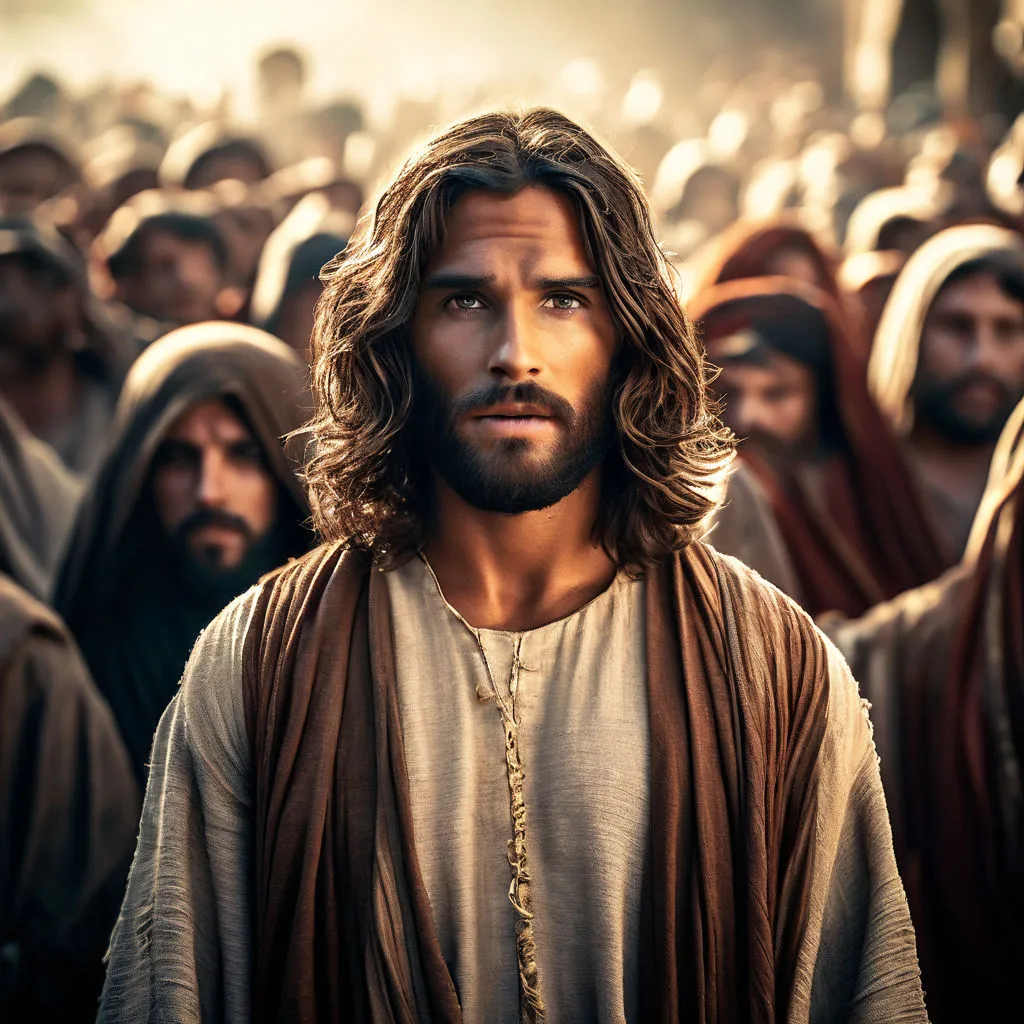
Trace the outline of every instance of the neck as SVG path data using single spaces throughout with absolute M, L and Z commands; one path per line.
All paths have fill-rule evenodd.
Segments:
M 44 438 L 59 429 L 71 418 L 78 404 L 81 386 L 72 355 L 65 354 L 53 361 L 42 373 L 28 377 L 18 375 L 0 380 L 0 389 L 31 432 Z
M 951 442 L 926 424 L 915 424 L 908 441 L 912 455 L 918 463 L 924 466 L 936 466 L 948 480 L 950 490 L 954 491 L 969 488 L 984 487 L 994 447 L 995 441 L 972 444 L 964 444 Z
M 435 480 L 435 522 L 423 547 L 446 598 L 470 624 L 482 628 L 520 630 L 533 629 L 573 613 L 608 587 L 616 575 L 616 564 L 594 540 L 593 529 L 599 511 L 601 478 L 599 469 L 592 472 L 576 490 L 549 509 L 517 515 L 483 512 L 467 504 L 441 480 Z

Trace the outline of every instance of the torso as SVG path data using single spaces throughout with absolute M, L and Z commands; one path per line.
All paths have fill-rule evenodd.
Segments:
M 518 685 L 514 709 L 524 773 L 525 823 L 540 988 L 550 1022 L 635 1019 L 639 1004 L 637 959 L 641 885 L 646 853 L 650 797 L 643 584 L 622 576 L 590 603 L 566 618 L 526 632 L 472 629 L 444 599 L 427 564 L 417 558 L 386 574 L 395 638 L 398 698 L 409 778 L 416 848 L 443 952 L 456 985 L 466 1021 L 519 1021 L 519 983 L 508 843 L 513 834 L 503 717 L 491 687 L 510 710 L 509 685 L 518 651 Z

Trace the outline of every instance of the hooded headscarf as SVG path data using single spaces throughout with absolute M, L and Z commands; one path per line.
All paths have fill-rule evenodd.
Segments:
M 817 269 L 820 282 L 818 286 L 840 311 L 849 341 L 861 355 L 866 356 L 869 340 L 865 334 L 859 307 L 843 292 L 838 282 L 838 257 L 825 249 L 809 230 L 789 217 L 780 217 L 764 222 L 739 221 L 708 244 L 695 266 L 692 293 L 695 297 L 702 291 L 727 282 L 779 275 L 771 266 L 772 258 L 782 251 L 794 250 L 808 257 Z
M 297 476 L 298 460 L 288 454 L 281 438 L 300 428 L 306 417 L 306 369 L 287 346 L 259 330 L 244 325 L 212 322 L 174 330 L 144 352 L 127 378 L 115 418 L 110 444 L 94 483 L 83 502 L 58 577 L 54 603 L 80 643 L 98 687 L 112 707 L 140 775 L 159 716 L 172 696 L 195 637 L 221 607 L 276 565 L 305 551 L 312 539 L 304 524 L 308 514 L 305 492 Z M 173 547 L 156 526 L 147 489 L 153 456 L 171 424 L 189 408 L 211 398 L 227 399 L 240 409 L 264 453 L 268 470 L 278 483 L 281 497 L 275 529 L 255 546 L 243 566 L 215 581 L 208 576 L 193 578 L 190 566 L 173 557 Z
M 784 474 L 741 449 L 741 458 L 752 468 L 766 490 L 798 576 L 806 608 L 814 615 L 831 609 L 850 615 L 862 614 L 875 603 L 935 578 L 953 561 L 934 532 L 896 440 L 867 391 L 862 362 L 833 303 L 821 292 L 788 278 L 759 278 L 731 282 L 706 290 L 689 303 L 688 313 L 700 326 L 707 341 L 750 330 L 811 367 L 818 373 L 822 432 L 834 454 L 825 465 L 827 492 L 823 498 L 818 487 L 806 487 L 798 468 Z
M 781 250 L 796 250 L 808 256 L 820 271 L 824 291 L 835 301 L 841 301 L 841 292 L 836 282 L 837 260 L 827 252 L 807 229 L 787 219 L 780 218 L 765 222 L 738 221 L 709 244 L 696 271 L 694 294 L 718 284 L 743 279 L 777 275 L 769 266 L 770 260 Z
M 1024 548 L 1024 405 L 1021 401 L 1005 427 L 995 451 L 987 486 L 962 563 L 937 581 L 882 605 L 857 622 L 835 624 L 830 628 L 873 707 L 874 730 L 893 825 L 894 843 L 916 926 L 930 1012 L 936 1022 L 1001 1019 L 1019 995 L 1018 972 L 1024 957 Z
M 222 123 L 214 121 L 200 124 L 175 139 L 168 148 L 159 170 L 159 179 L 162 186 L 169 188 L 200 189 L 199 175 L 208 161 L 222 154 L 241 155 L 258 165 L 260 180 L 265 179 L 271 174 L 272 168 L 263 146 L 257 139 L 233 133 Z
M 915 251 L 899 274 L 882 314 L 875 337 L 868 369 L 869 386 L 878 405 L 899 433 L 908 432 L 912 424 L 911 389 L 917 373 L 922 332 L 932 304 L 951 275 L 962 266 L 980 259 L 1002 262 L 1018 271 L 1024 270 L 1024 239 L 1009 230 L 990 224 L 971 224 L 949 228 L 936 234 Z
M 318 281 L 323 267 L 346 248 L 353 225 L 350 217 L 332 209 L 324 196 L 314 195 L 303 199 L 271 234 L 263 250 L 252 294 L 250 316 L 253 323 L 271 333 L 278 333 L 283 306 L 287 298 L 311 282 Z

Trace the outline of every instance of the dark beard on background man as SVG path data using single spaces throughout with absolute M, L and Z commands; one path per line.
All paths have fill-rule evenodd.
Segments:
M 245 532 L 248 544 L 245 556 L 237 566 L 224 566 L 214 551 L 197 554 L 187 543 L 187 537 L 196 526 L 184 531 L 180 528 L 164 542 L 168 570 L 187 599 L 215 608 L 222 607 L 257 582 L 265 574 L 285 561 L 289 555 L 283 531 L 276 526 L 260 537 L 255 537 L 246 523 Z
M 413 456 L 433 468 L 464 501 L 482 511 L 516 515 L 551 507 L 577 489 L 590 472 L 604 460 L 613 436 L 610 402 L 610 384 L 606 382 L 588 395 L 582 408 L 577 410 L 562 398 L 533 383 L 499 385 L 452 400 L 418 366 L 414 370 L 414 404 L 411 425 Z M 456 434 L 455 424 L 460 416 L 470 410 L 507 401 L 539 404 L 557 416 L 565 427 L 564 439 L 542 464 L 525 457 L 535 445 L 529 439 L 511 438 L 497 443 L 489 452 L 480 452 Z
M 986 374 L 964 374 L 947 382 L 916 381 L 911 392 L 916 420 L 954 444 L 971 446 L 989 444 L 996 441 L 1021 396 L 1015 394 L 1001 381 Z M 984 381 L 998 388 L 1002 397 L 997 410 L 985 422 L 976 422 L 965 419 L 957 410 L 954 403 L 957 392 L 974 381 Z

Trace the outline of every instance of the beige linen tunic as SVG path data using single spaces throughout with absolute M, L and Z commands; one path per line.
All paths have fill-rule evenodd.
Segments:
M 621 576 L 605 593 L 567 619 L 521 634 L 469 629 L 445 603 L 424 564 L 414 561 L 387 576 L 394 626 L 400 719 L 407 756 L 415 844 L 439 938 L 467 1020 L 514 1021 L 518 1012 L 513 909 L 508 901 L 510 818 L 503 729 L 495 701 L 479 699 L 476 688 L 501 687 L 511 676 L 512 650 L 519 644 L 520 727 L 538 971 L 549 1020 L 637 1020 L 637 923 L 650 802 L 642 587 Z M 99 1021 L 244 1022 L 250 1018 L 251 963 L 250 902 L 252 785 L 242 692 L 242 650 L 257 591 L 253 590 L 229 605 L 198 640 L 181 687 L 157 729 L 138 850 L 115 935 Z M 829 645 L 829 696 L 826 732 L 818 760 L 815 838 L 811 900 L 785 1019 L 788 1024 L 926 1022 L 910 917 L 895 863 L 876 757 L 864 708 L 842 657 Z M 725 626 L 731 643 L 740 644 L 733 608 L 727 606 Z

